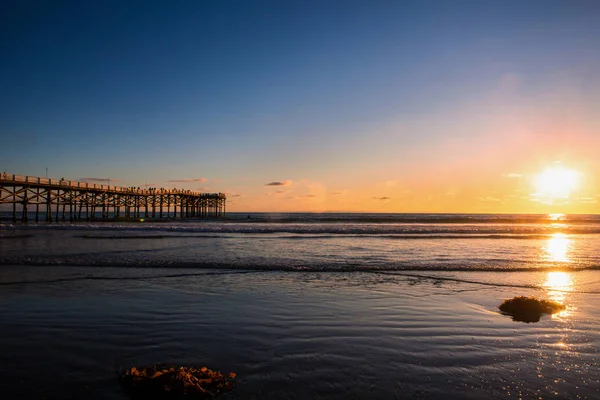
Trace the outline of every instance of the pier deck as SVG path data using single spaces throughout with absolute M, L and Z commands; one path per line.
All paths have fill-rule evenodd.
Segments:
M 19 207 L 21 212 L 20 221 L 27 222 L 30 218 L 30 214 L 35 214 L 31 217 L 38 222 L 42 216 L 45 221 L 107 220 L 111 218 L 117 219 L 166 218 L 203 218 L 224 216 L 226 211 L 226 196 L 222 193 L 203 193 L 181 189 L 121 187 L 60 179 L 60 180 L 37 177 L 0 173 L 0 204 L 12 204 L 12 213 L 13 221 L 17 222 Z

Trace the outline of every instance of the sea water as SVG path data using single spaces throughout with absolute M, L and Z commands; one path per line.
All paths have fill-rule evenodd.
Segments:
M 120 368 L 161 363 L 200 365 L 238 373 L 238 382 L 228 398 L 503 398 L 507 396 L 577 398 L 598 397 L 600 369 L 597 361 L 600 287 L 600 218 L 594 216 L 386 214 L 229 214 L 227 219 L 206 221 L 172 220 L 119 223 L 101 222 L 15 225 L 5 220 L 0 227 L 0 392 L 33 398 L 126 398 L 116 378 Z M 518 295 L 532 295 L 565 303 L 567 310 L 531 324 L 514 321 L 496 308 L 503 299 Z
M 571 270 L 600 268 L 600 219 L 596 216 L 552 216 L 492 215 L 298 214 L 234 214 L 222 221 L 155 221 L 120 223 L 105 222 L 15 225 L 4 223 L 0 228 L 1 263 L 6 264 L 29 265 L 65 265 L 88 266 L 225 268 L 275 270 L 349 271 L 364 270 L 524 270 L 556 269 Z

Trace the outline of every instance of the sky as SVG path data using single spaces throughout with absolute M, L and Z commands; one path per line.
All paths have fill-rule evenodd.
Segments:
M 0 171 L 22 175 L 61 178 L 125 186 L 181 188 L 227 194 L 228 211 L 554 213 L 598 213 L 600 193 L 600 1 L 488 1 L 326 1 L 30 1 L 8 0 L 0 3 Z M 568 191 L 539 188 L 539 174 L 554 168 L 573 172 L 545 179 L 564 186 L 560 176 L 577 176 Z

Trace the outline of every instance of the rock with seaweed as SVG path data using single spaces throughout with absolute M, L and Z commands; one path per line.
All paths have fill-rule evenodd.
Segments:
M 540 300 L 534 297 L 518 296 L 511 299 L 506 300 L 498 307 L 502 312 L 511 316 L 514 321 L 519 321 L 529 323 L 539 322 L 541 315 L 545 313 L 552 314 L 566 309 L 565 305 L 556 302 L 545 300 Z
M 235 373 L 231 373 L 225 376 L 217 371 L 213 371 L 204 366 L 200 368 L 176 366 L 151 366 L 149 367 L 133 367 L 120 373 L 120 383 L 133 399 L 150 399 L 154 400 L 171 399 L 212 399 L 224 392 L 232 389 Z

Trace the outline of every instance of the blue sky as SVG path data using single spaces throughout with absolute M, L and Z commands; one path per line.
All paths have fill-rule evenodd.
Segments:
M 593 1 L 477 1 L 176 1 L 172 2 L 64 1 L 6 1 L 0 7 L 0 169 L 19 174 L 43 176 L 47 166 L 51 177 L 77 179 L 86 177 L 109 178 L 125 186 L 149 184 L 168 187 L 174 180 L 190 189 L 231 193 L 233 210 L 313 210 L 409 211 L 456 210 L 466 200 L 427 200 L 455 192 L 468 199 L 477 212 L 476 199 L 487 198 L 495 180 L 507 173 L 531 174 L 545 163 L 578 161 L 590 180 L 588 197 L 596 195 L 595 172 L 600 170 L 588 149 L 597 143 L 600 82 L 600 3 Z M 264 184 L 275 181 L 292 182 L 276 193 Z M 510 203 L 505 210 L 516 211 L 517 203 Z M 339 193 L 349 195 L 341 202 Z

